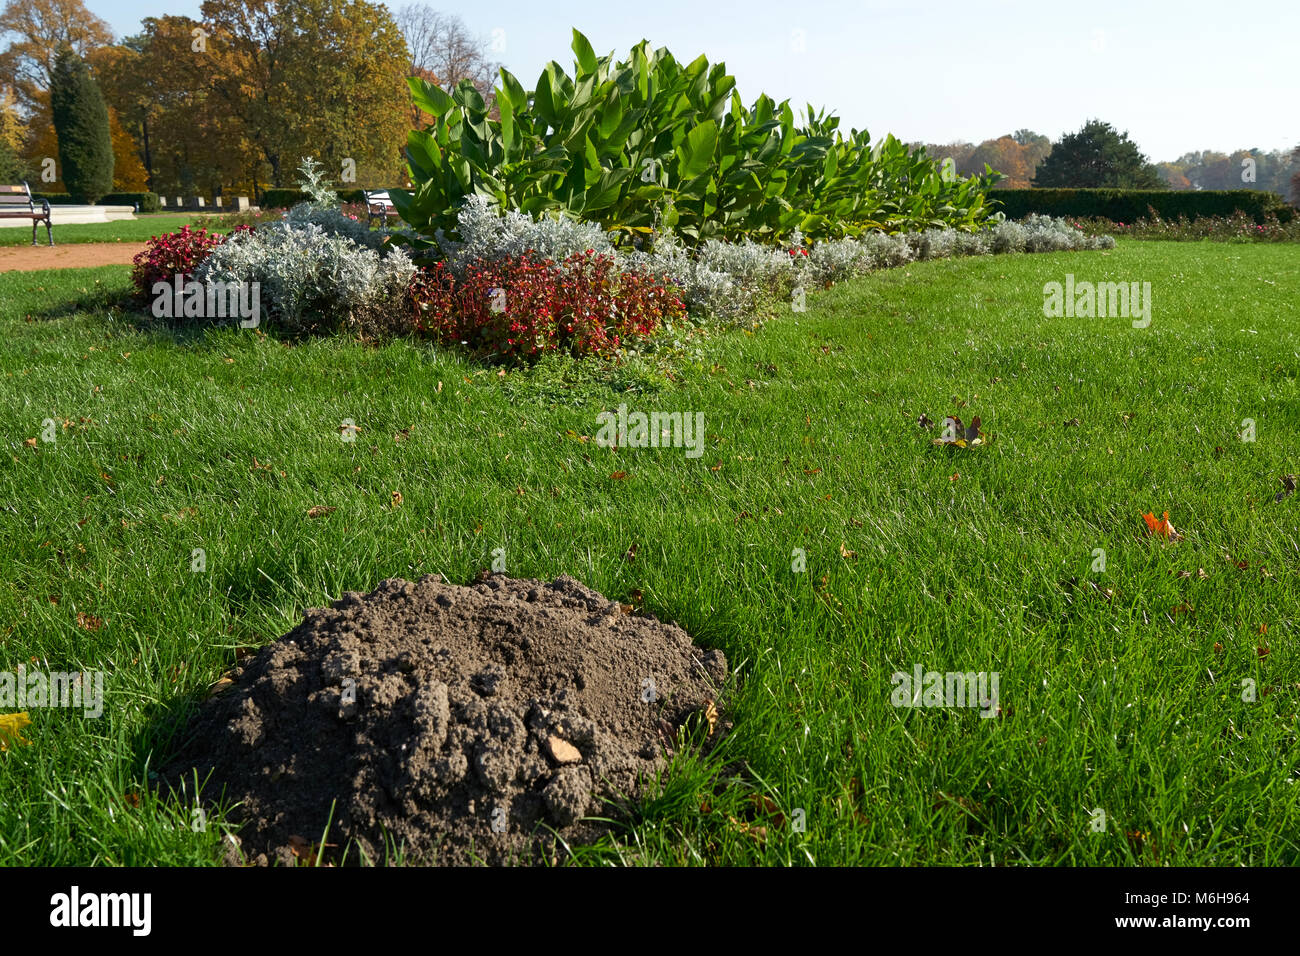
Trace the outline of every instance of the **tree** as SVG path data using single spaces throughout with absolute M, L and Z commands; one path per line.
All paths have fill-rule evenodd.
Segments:
M 1032 184 L 1040 188 L 1100 188 L 1159 189 L 1165 186 L 1156 170 L 1125 133 L 1121 134 L 1107 123 L 1091 119 L 1076 133 L 1068 134 L 1053 146 L 1051 152 L 1038 168 Z
M 970 175 L 982 172 L 985 164 L 1003 174 L 1005 178 L 996 184 L 994 188 L 1029 188 L 1033 169 L 1028 164 L 1025 148 L 1011 136 L 1004 136 L 994 140 L 987 140 L 975 149 L 967 161 L 966 168 L 958 170 L 964 175 Z
M 24 178 L 25 163 L 20 155 L 25 136 L 23 126 L 14 107 L 12 94 L 7 90 L 0 90 L 0 184 L 15 184 Z
M 11 93 L 7 90 L 0 90 L 0 183 L 15 183 L 22 178 L 23 163 L 19 155 L 24 135 L 22 125 L 16 114 Z
M 67 47 L 57 53 L 51 77 L 50 94 L 53 126 L 57 137 L 61 171 L 69 192 L 78 201 L 93 204 L 112 190 L 114 163 L 108 111 L 100 90 L 84 60 Z
M 482 40 L 471 35 L 463 20 L 458 15 L 442 13 L 425 4 L 408 4 L 396 12 L 395 20 L 405 40 L 409 54 L 408 75 L 423 77 L 449 90 L 468 78 L 486 100 L 491 96 L 501 64 L 490 57 L 488 49 Z M 424 119 L 416 106 L 412 106 L 412 126 L 422 128 Z
M 1193 186 L 1184 169 L 1176 163 L 1164 162 L 1157 164 L 1157 170 L 1168 188 L 1175 190 L 1191 190 Z
M 348 181 L 344 174 L 356 169 L 355 181 L 395 179 L 399 173 L 407 126 L 409 95 L 404 81 L 410 63 L 404 38 L 386 7 L 362 0 L 205 0 L 201 8 L 211 36 L 206 42 L 212 75 L 212 108 L 226 111 L 238 121 L 238 129 L 267 165 L 273 184 L 283 187 L 304 157 L 320 157 L 333 178 Z
M 135 141 L 150 189 L 165 195 L 196 194 L 211 195 L 217 188 L 234 187 L 246 193 L 261 171 L 256 151 L 241 131 L 240 122 L 214 96 L 218 55 L 210 42 L 197 42 L 207 31 L 201 23 L 187 17 L 165 16 L 143 20 L 143 32 L 95 52 L 92 65 L 102 81 L 110 107 L 118 113 L 124 131 Z
M 96 47 L 113 42 L 112 31 L 107 23 L 90 12 L 81 0 L 8 0 L 0 11 L 0 35 L 11 33 L 17 36 L 0 55 L 0 83 L 12 86 L 23 109 L 28 110 L 34 106 L 38 93 L 49 92 L 57 53 L 66 47 L 83 57 Z
M 1296 170 L 1291 179 L 1291 201 L 1293 205 L 1300 207 L 1300 146 L 1297 146 L 1291 156 L 1291 164 Z
M 121 125 L 117 112 L 110 108 L 109 113 L 110 134 L 114 164 L 112 192 L 139 192 L 148 188 L 146 172 L 140 160 L 137 144 L 131 135 Z

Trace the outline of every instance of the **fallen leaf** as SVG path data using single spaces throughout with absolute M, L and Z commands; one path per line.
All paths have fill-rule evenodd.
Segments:
M 934 423 L 922 412 L 917 421 L 917 425 L 922 428 L 928 428 L 932 427 Z
M 610 479 L 617 481 L 624 480 L 627 476 L 627 472 L 619 470 L 614 472 L 610 475 Z
M 735 816 L 728 815 L 728 820 L 737 831 L 761 844 L 766 842 L 767 831 L 767 827 L 755 826 L 739 820 Z
M 822 469 L 817 468 L 815 469 L 804 469 L 804 475 L 812 476 L 821 473 Z
M 638 550 L 638 545 L 634 542 L 625 553 L 624 560 L 630 563 L 634 561 Z
M 87 631 L 94 631 L 99 630 L 103 623 L 102 619 L 83 612 L 78 612 L 76 619 L 77 624 Z
M 1063 426 L 1068 427 L 1077 427 L 1081 425 L 1081 421 L 1077 417 L 1069 420 L 1063 421 Z
M 322 516 L 330 514 L 338 509 L 334 506 L 315 505 L 308 509 L 306 513 L 308 517 L 313 519 Z
M 857 556 L 857 552 L 847 548 L 843 541 L 840 546 L 840 552 L 842 557 L 846 559 L 855 559 Z
M 391 492 L 391 506 L 394 508 L 399 507 L 403 502 L 403 497 L 399 491 L 395 490 Z
M 1162 519 L 1156 519 L 1153 514 L 1147 513 L 1142 515 L 1150 533 L 1173 541 L 1182 540 L 1182 535 L 1178 533 L 1169 520 L 1169 513 L 1165 511 Z
M 34 436 L 33 438 L 24 439 L 24 445 L 31 447 L 37 447 L 37 440 Z
M 1260 646 L 1256 648 L 1257 656 L 1260 658 L 1266 657 L 1271 651 L 1271 649 L 1265 646 Z
M 319 849 L 336 847 L 336 844 L 322 844 L 318 846 L 312 843 L 303 837 L 296 835 L 289 836 L 288 847 L 293 856 L 301 860 L 308 866 L 315 866 Z
M 1213 646 L 1213 650 L 1216 655 L 1222 654 L 1223 650 L 1223 644 L 1220 642 L 1215 642 Z
M 757 812 L 771 818 L 772 825 L 778 828 L 784 826 L 785 818 L 778 805 L 773 799 L 765 795 L 754 794 L 750 795 L 750 802 L 755 808 Z
M 958 472 L 954 472 L 950 477 L 950 482 L 954 482 L 960 479 L 960 475 Z
M 26 711 L 8 714 L 0 714 L 0 752 L 7 751 L 11 741 L 16 745 L 30 745 L 31 741 L 22 736 L 21 731 L 32 724 Z
M 718 719 L 718 713 L 715 702 L 710 699 L 706 699 L 704 703 L 703 710 L 704 716 L 708 724 L 710 737 L 714 732 Z

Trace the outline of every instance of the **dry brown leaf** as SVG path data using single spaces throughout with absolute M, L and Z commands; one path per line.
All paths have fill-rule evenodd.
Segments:
M 101 628 L 103 623 L 102 619 L 84 612 L 78 612 L 76 619 L 77 624 L 84 629 L 90 631 L 95 631 Z
M 709 732 L 710 737 L 714 732 L 718 719 L 718 713 L 715 702 L 709 699 L 704 702 L 703 710 L 704 716 L 708 724 Z
M 338 509 L 334 506 L 315 505 L 308 509 L 306 513 L 308 517 L 313 519 L 319 517 L 333 513 Z

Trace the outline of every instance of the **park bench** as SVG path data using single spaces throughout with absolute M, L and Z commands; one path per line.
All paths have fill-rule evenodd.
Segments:
M 363 191 L 367 212 L 367 222 L 368 226 L 377 220 L 386 226 L 389 215 L 396 214 L 396 208 L 392 203 L 387 190 L 380 191 Z
M 37 224 L 43 221 L 46 226 L 49 245 L 53 247 L 51 211 L 49 202 L 43 199 L 39 211 L 28 186 L 26 182 L 20 185 L 0 185 L 0 218 L 31 218 L 33 233 L 32 245 L 37 245 Z

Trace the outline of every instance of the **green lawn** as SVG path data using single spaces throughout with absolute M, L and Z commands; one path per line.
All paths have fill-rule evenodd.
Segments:
M 144 242 L 154 236 L 167 232 L 179 231 L 183 225 L 193 223 L 198 214 L 156 214 L 139 216 L 133 220 L 77 225 L 56 225 L 52 228 L 55 245 L 110 242 Z M 31 245 L 31 233 L 29 227 L 0 228 L 0 246 Z M 47 242 L 44 224 L 38 224 L 37 241 L 43 245 Z
M 744 677 L 728 708 L 736 730 L 711 762 L 680 764 L 619 842 L 580 851 L 588 862 L 895 864 L 1300 864 L 1299 494 L 1274 503 L 1281 475 L 1300 472 L 1300 251 L 1293 246 L 1122 242 L 1115 251 L 929 262 L 875 275 L 811 297 L 808 311 L 700 342 L 663 377 L 661 357 L 608 373 L 559 365 L 504 376 L 423 344 L 373 348 L 331 339 L 291 345 L 237 328 L 195 336 L 145 329 L 112 302 L 125 288 L 126 268 L 0 275 L 0 434 L 0 669 L 105 670 L 105 716 L 34 709 L 26 745 L 0 755 L 0 863 L 194 864 L 218 860 L 219 825 L 192 833 L 188 810 L 132 799 L 164 756 L 170 723 L 232 663 L 236 646 L 266 644 L 296 624 L 303 609 L 391 577 L 439 573 L 465 584 L 504 547 L 509 574 L 549 579 L 563 573 L 680 623 L 702 644 L 722 648 Z M 700 459 L 672 449 L 612 451 L 595 445 L 596 414 L 625 401 L 632 410 L 703 411 L 708 442 Z M 1151 282 L 1154 320 L 1044 318 L 1043 285 L 1074 278 Z M 924 670 L 997 672 L 1001 713 L 891 706 L 891 673 Z M 991 442 L 965 451 L 934 446 L 916 419 L 980 415 Z M 733 826 L 756 789 L 807 823 L 804 834 L 770 822 L 764 843 Z M 1186 540 L 1162 543 L 1143 534 L 1142 511 L 1165 512 Z M 55 444 L 39 440 L 45 418 L 57 421 Z M 352 444 L 339 436 L 345 418 L 362 429 Z M 207 571 L 190 571 L 194 548 L 206 550 Z M 792 573 L 793 549 L 806 551 L 807 572 Z M 309 520 L 314 504 L 338 510 Z

